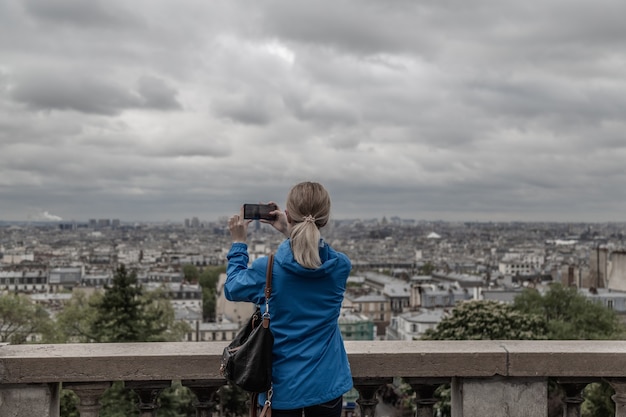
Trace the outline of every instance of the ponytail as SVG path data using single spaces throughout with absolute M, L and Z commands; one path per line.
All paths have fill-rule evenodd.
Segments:
M 320 267 L 322 263 L 319 253 L 319 243 L 321 236 L 319 228 L 325 226 L 328 221 L 330 212 L 330 197 L 324 187 L 320 183 L 304 182 L 293 187 L 287 196 L 287 209 L 292 222 L 294 223 L 291 228 L 290 237 L 292 252 L 297 263 L 306 268 L 313 269 Z
M 321 266 L 321 260 L 319 254 L 319 242 L 321 235 L 319 229 L 314 223 L 305 221 L 296 224 L 292 227 L 290 237 L 292 250 L 296 261 L 302 266 L 306 268 L 315 269 Z

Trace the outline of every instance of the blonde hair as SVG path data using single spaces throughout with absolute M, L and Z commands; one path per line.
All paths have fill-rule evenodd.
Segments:
M 328 223 L 331 203 L 329 194 L 321 184 L 314 182 L 303 182 L 294 186 L 290 191 L 287 197 L 286 208 L 292 223 L 290 234 L 291 246 L 296 262 L 306 268 L 314 269 L 320 267 L 322 263 L 319 254 L 319 241 L 321 237 L 319 229 Z

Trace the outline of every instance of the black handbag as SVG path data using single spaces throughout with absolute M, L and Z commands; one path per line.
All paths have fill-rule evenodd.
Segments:
M 259 307 L 229 345 L 224 348 L 220 370 L 226 380 L 249 392 L 259 393 L 270 390 L 272 379 L 272 353 L 274 338 L 269 326 L 270 321 L 269 306 L 269 300 L 271 292 L 271 284 L 274 255 L 270 254 L 267 267 L 265 293 L 266 307 L 263 315 Z

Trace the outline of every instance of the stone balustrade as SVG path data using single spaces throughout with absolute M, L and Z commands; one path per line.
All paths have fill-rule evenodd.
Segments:
M 362 417 L 375 417 L 377 402 L 376 390 L 396 377 L 401 377 L 415 390 L 416 417 L 433 417 L 434 390 L 441 384 L 450 384 L 452 396 L 452 417 L 546 417 L 548 407 L 548 378 L 564 387 L 564 416 L 569 417 L 579 416 L 583 389 L 588 383 L 603 380 L 608 381 L 615 388 L 616 417 L 626 417 L 626 341 L 350 341 L 346 343 L 355 385 L 360 395 L 357 401 Z M 196 416 L 211 416 L 215 407 L 215 393 L 224 383 L 219 370 L 223 342 L 183 343 L 20 345 L 0 345 L 0 417 L 59 417 L 59 388 L 72 389 L 79 396 L 81 417 L 97 417 L 99 408 L 99 398 L 113 381 L 124 381 L 125 385 L 139 394 L 140 402 L 138 406 L 142 417 L 156 416 L 157 400 L 160 390 L 179 380 L 196 394 Z

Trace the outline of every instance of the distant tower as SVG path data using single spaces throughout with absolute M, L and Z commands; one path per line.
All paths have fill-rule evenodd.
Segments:
M 600 288 L 605 288 L 608 277 L 608 249 L 598 246 L 591 251 L 589 264 L 590 270 L 589 279 L 587 287 Z
M 626 251 L 613 251 L 610 256 L 610 271 L 608 277 L 608 288 L 612 290 L 622 291 L 626 291 Z

